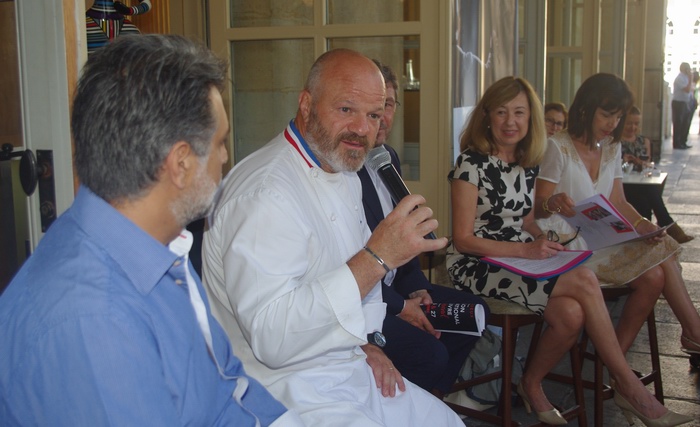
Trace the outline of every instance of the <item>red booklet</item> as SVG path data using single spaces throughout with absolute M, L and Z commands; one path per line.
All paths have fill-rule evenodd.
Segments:
M 574 268 L 585 261 L 592 255 L 592 251 L 570 251 L 560 251 L 555 255 L 549 258 L 537 260 L 514 257 L 482 257 L 481 261 L 507 269 L 522 276 L 534 278 L 538 280 L 543 280 L 560 275 Z
M 452 303 L 434 303 L 427 305 L 421 305 L 427 317 L 435 329 L 442 332 L 456 333 L 479 336 L 481 335 L 486 326 L 485 317 L 485 312 L 482 304 Z

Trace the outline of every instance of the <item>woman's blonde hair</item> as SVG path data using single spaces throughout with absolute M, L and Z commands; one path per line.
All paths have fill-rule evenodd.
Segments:
M 510 76 L 501 79 L 492 84 L 485 92 L 472 113 L 467 128 L 460 134 L 460 150 L 463 151 L 468 148 L 485 155 L 495 155 L 498 150 L 491 133 L 489 113 L 499 107 L 509 102 L 521 93 L 525 93 L 530 109 L 530 117 L 528 125 L 528 131 L 524 138 L 518 143 L 515 154 L 518 164 L 523 167 L 533 167 L 539 164 L 546 148 L 546 131 L 542 103 L 530 84 L 524 79 L 517 77 Z

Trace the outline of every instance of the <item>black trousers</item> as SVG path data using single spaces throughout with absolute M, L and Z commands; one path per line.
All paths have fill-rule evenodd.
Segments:
M 679 148 L 686 145 L 689 131 L 690 123 L 692 116 L 688 107 L 688 103 L 683 101 L 672 101 L 671 108 L 672 106 L 673 144 L 673 148 Z
M 651 214 L 653 213 L 659 226 L 663 227 L 674 222 L 668 211 L 663 200 L 662 195 L 663 190 L 661 186 L 651 185 L 633 185 L 625 184 L 624 189 L 625 197 L 630 204 L 644 217 L 651 220 Z
M 384 321 L 382 332 L 386 336 L 387 342 L 384 351 L 402 375 L 411 382 L 430 392 L 436 389 L 447 394 L 456 379 L 465 361 L 479 337 L 460 334 L 443 332 L 439 340 L 432 335 L 418 328 L 396 316 L 387 315 Z M 432 302 L 473 303 L 483 303 L 479 297 L 451 288 L 436 285 L 431 292 Z M 488 317 L 488 307 L 484 304 L 484 308 Z

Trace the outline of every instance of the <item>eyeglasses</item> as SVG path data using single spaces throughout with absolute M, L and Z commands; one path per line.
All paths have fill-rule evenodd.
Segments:
M 557 121 L 553 119 L 549 118 L 546 118 L 545 121 L 548 124 L 554 127 L 563 128 L 564 126 L 564 122 L 562 121 Z
M 556 231 L 552 230 L 548 230 L 547 233 L 547 240 L 559 243 L 563 246 L 565 246 L 572 242 L 572 241 L 576 239 L 580 231 L 580 226 L 576 226 L 576 231 L 573 237 L 563 242 L 560 242 L 560 238 Z

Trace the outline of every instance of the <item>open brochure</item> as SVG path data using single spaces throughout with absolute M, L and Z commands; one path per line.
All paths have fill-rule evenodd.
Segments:
M 549 258 L 543 259 L 529 259 L 517 257 L 482 257 L 481 261 L 504 268 L 525 277 L 530 277 L 539 280 L 543 280 L 560 275 L 574 268 L 586 260 L 592 255 L 592 251 L 560 251 L 555 255 Z
M 581 228 L 579 234 L 585 241 L 589 250 L 593 251 L 625 242 L 648 239 L 664 232 L 668 226 L 659 229 L 649 234 L 641 235 L 632 226 L 603 195 L 597 194 L 578 203 L 575 207 L 576 214 L 572 217 L 563 217 L 573 229 Z
M 470 335 L 481 336 L 486 326 L 485 317 L 485 312 L 482 304 L 454 303 L 432 303 L 434 304 L 420 305 L 432 325 L 437 331 Z

